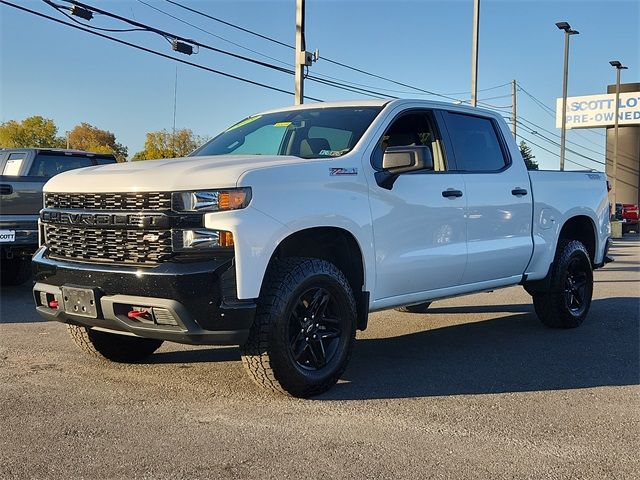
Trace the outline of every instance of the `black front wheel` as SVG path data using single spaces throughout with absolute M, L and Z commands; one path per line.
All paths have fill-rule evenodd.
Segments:
M 265 388 L 298 397 L 308 397 L 322 393 L 334 385 L 346 368 L 354 344 L 356 324 L 356 310 L 354 297 L 348 282 L 343 273 L 327 261 L 309 258 L 288 258 L 274 262 L 267 275 L 260 297 L 256 317 L 247 342 L 241 347 L 243 364 L 251 377 L 257 384 Z
M 556 328 L 574 328 L 581 325 L 588 313 L 591 304 L 593 289 L 593 273 L 590 258 L 584 245 L 580 241 L 564 241 L 559 245 L 548 289 L 544 291 L 533 292 L 533 301 L 536 314 L 545 325 Z

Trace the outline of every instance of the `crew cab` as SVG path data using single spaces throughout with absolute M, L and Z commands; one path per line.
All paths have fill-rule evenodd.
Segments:
M 51 177 L 64 171 L 89 166 L 116 163 L 116 158 L 110 154 L 99 154 L 75 150 L 31 148 L 0 149 L 0 275 L 2 285 L 17 285 L 25 282 L 31 274 L 31 257 L 38 247 L 38 215 L 42 205 L 42 187 Z
M 38 312 L 46 318 L 66 322 L 72 339 L 86 352 L 118 362 L 138 362 L 155 351 L 165 340 L 193 344 L 239 344 L 243 363 L 252 379 L 265 388 L 303 398 L 321 393 L 335 384 L 345 369 L 354 345 L 356 329 L 365 330 L 369 312 L 395 308 L 416 312 L 424 311 L 433 300 L 521 284 L 532 295 L 535 311 L 544 325 L 561 328 L 578 327 L 588 314 L 593 290 L 593 270 L 605 264 L 610 232 L 605 174 L 593 171 L 560 172 L 528 171 L 509 129 L 499 114 L 478 108 L 417 100 L 317 103 L 265 112 L 241 120 L 185 158 L 92 167 L 55 176 L 45 186 L 45 204 L 40 216 L 42 246 L 34 257 L 36 272 L 34 296 Z

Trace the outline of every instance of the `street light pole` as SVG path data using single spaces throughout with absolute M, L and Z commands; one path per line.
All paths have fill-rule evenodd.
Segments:
M 477 106 L 477 88 L 478 66 L 478 51 L 479 29 L 480 0 L 474 0 L 473 20 L 472 43 L 472 53 L 471 68 L 472 72 L 471 85 L 471 106 Z
M 628 68 L 618 61 L 609 61 L 610 65 L 616 68 L 616 80 L 615 103 L 614 138 L 612 176 L 612 201 L 614 212 L 615 212 L 617 189 L 617 167 L 618 145 L 619 110 L 620 83 L 621 71 Z
M 555 25 L 565 32 L 564 55 L 563 88 L 562 116 L 561 131 L 560 162 L 560 171 L 564 170 L 565 158 L 566 130 L 566 111 L 567 95 L 568 73 L 569 49 L 569 36 L 580 33 L 578 31 L 571 29 L 571 26 L 566 22 L 559 22 Z

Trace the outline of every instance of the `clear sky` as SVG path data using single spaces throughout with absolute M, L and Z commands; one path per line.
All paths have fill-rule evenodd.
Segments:
M 199 135 L 212 136 L 248 114 L 293 103 L 293 97 L 240 82 L 127 47 L 0 4 L 0 120 L 21 119 L 36 114 L 54 119 L 62 133 L 83 121 L 114 132 L 132 155 L 142 148 L 146 131 L 172 128 L 176 64 L 178 69 L 176 126 L 190 128 Z M 469 100 L 472 14 L 473 0 L 359 1 L 306 0 L 307 50 L 320 49 L 320 59 L 309 71 L 367 85 L 372 89 L 401 97 L 438 99 L 330 64 L 321 57 L 333 59 L 397 81 L 464 100 Z M 569 96 L 603 93 L 616 76 L 608 60 L 619 59 L 630 67 L 623 74 L 623 82 L 640 81 L 640 0 L 505 1 L 481 0 L 479 75 L 479 90 L 488 89 L 516 79 L 525 90 L 552 108 L 562 91 L 563 35 L 554 22 L 567 21 L 581 34 L 571 38 Z M 288 64 L 293 64 L 293 51 L 181 9 L 163 0 L 144 0 L 150 4 L 225 39 L 223 40 L 177 21 L 136 0 L 84 0 L 87 3 L 212 46 L 274 63 L 272 59 L 239 48 L 225 41 L 231 41 Z M 176 0 L 182 4 L 293 45 L 295 33 L 295 0 L 230 1 Z M 294 77 L 202 49 L 190 57 L 173 53 L 166 39 L 148 32 L 106 33 L 179 58 L 291 91 Z M 559 143 L 553 117 L 522 91 L 518 91 L 518 114 L 533 130 Z M 580 154 L 602 162 L 604 158 L 604 129 L 570 131 L 570 147 Z M 557 155 L 530 145 L 542 168 L 558 168 L 557 145 L 522 129 L 524 135 Z M 324 100 L 365 98 L 357 94 L 306 81 L 306 94 Z M 510 85 L 479 92 L 480 99 L 499 107 L 511 106 Z M 8 0 L 64 20 L 58 12 L 39 0 Z M 98 15 L 89 25 L 107 28 L 124 28 L 128 25 Z M 604 167 L 572 152 L 567 157 L 594 169 Z M 568 162 L 567 168 L 583 168 Z M 510 108 L 501 109 L 508 116 Z

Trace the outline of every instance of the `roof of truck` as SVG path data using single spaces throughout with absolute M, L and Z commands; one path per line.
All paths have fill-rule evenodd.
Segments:
M 466 103 L 444 102 L 420 99 L 402 98 L 397 99 L 379 99 L 357 100 L 338 101 L 328 102 L 315 102 L 298 105 L 293 105 L 261 112 L 260 115 L 268 114 L 276 112 L 322 108 L 359 107 L 384 107 L 388 105 L 409 104 L 418 104 L 422 107 L 427 108 L 444 108 L 469 112 L 478 111 L 495 114 L 495 112 L 483 108 L 473 107 Z

